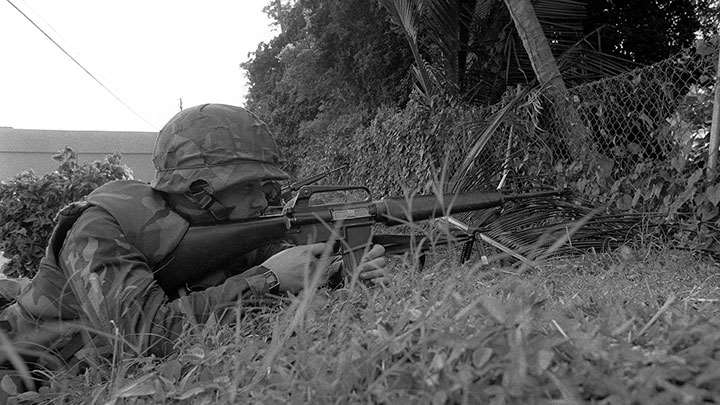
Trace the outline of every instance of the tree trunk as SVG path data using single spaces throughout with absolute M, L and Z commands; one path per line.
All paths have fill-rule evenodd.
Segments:
M 710 138 L 708 158 L 708 177 L 714 180 L 716 176 L 716 172 L 718 156 L 718 148 L 720 144 L 720 52 L 718 55 L 718 64 L 716 81 L 714 87 L 714 97 L 712 119 L 711 123 Z
M 588 138 L 588 130 L 583 123 L 577 110 L 567 98 L 568 91 L 551 50 L 547 39 L 536 15 L 531 0 L 504 0 L 530 61 L 535 74 L 540 84 L 546 87 L 546 91 L 555 105 L 555 112 L 560 122 L 568 131 L 568 140 L 571 154 L 577 156 L 578 148 L 583 149 L 583 145 Z
M 564 96 L 568 92 L 544 32 L 538 20 L 530 0 L 504 0 L 519 35 L 530 60 L 533 69 L 540 84 L 548 87 L 551 94 Z

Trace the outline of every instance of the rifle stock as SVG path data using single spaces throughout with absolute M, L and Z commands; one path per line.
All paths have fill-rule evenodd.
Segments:
M 270 241 L 283 238 L 290 228 L 288 217 L 278 215 L 273 217 L 239 222 L 230 222 L 220 225 L 191 226 L 175 249 L 158 267 L 154 273 L 159 285 L 170 295 L 174 295 L 179 288 L 200 280 L 206 275 L 226 268 L 243 255 L 264 246 Z

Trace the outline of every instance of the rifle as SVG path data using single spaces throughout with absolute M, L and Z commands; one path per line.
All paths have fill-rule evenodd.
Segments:
M 298 244 L 316 243 L 336 240 L 335 253 L 342 256 L 344 276 L 350 275 L 359 263 L 366 249 L 374 244 L 383 244 L 386 248 L 386 254 L 394 254 L 407 249 L 413 235 L 373 235 L 372 226 L 378 224 L 393 226 L 459 213 L 497 207 L 508 201 L 550 197 L 560 195 L 560 191 L 549 191 L 507 195 L 497 192 L 476 192 L 443 195 L 441 199 L 434 195 L 420 195 L 409 198 L 387 198 L 372 202 L 368 187 L 335 185 L 312 185 L 300 187 L 296 196 L 285 206 L 282 213 L 244 220 L 211 225 L 191 226 L 175 249 L 163 262 L 155 272 L 155 278 L 163 289 L 171 295 L 175 294 L 179 288 L 203 278 L 207 275 L 237 262 L 238 258 L 273 241 L 280 240 L 290 240 Z M 347 203 L 315 205 L 310 204 L 311 197 L 324 193 L 346 192 L 359 191 L 367 195 L 363 200 Z

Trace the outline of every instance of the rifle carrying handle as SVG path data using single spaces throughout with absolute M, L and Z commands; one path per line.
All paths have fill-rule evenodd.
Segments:
M 364 200 L 358 202 L 362 203 L 371 201 L 371 194 L 369 188 L 364 186 L 329 185 L 308 185 L 300 188 L 294 203 L 294 208 L 307 208 L 309 205 L 309 201 L 312 196 L 316 194 L 338 191 L 361 190 L 365 192 L 367 196 Z

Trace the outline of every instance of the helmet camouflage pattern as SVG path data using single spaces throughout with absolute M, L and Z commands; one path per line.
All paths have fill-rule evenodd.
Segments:
M 279 151 L 266 125 L 253 114 L 241 107 L 219 104 L 206 104 L 186 109 L 175 115 L 159 132 L 153 152 L 153 163 L 156 169 L 156 175 L 151 185 L 154 189 L 169 193 L 185 193 L 195 180 L 205 180 L 216 192 L 238 183 L 255 180 L 283 180 L 288 178 L 287 174 L 279 168 Z

